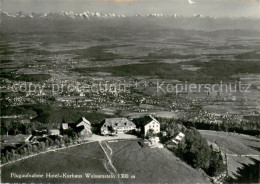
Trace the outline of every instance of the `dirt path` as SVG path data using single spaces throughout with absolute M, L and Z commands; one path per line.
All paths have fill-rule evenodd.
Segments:
M 112 151 L 111 147 L 108 147 L 110 146 L 106 143 L 105 143 L 107 147 L 110 151 L 110 155 L 111 157 L 113 153 L 113 149 Z
M 117 174 L 118 173 L 116 169 L 113 164 L 111 159 L 103 146 L 101 142 L 99 142 L 99 144 L 105 154 L 107 158 L 108 164 L 110 164 L 106 166 L 110 166 L 108 168 L 108 171 L 112 174 Z M 110 168 L 112 168 L 113 172 L 112 173 Z
M 241 157 L 260 157 L 260 155 L 246 154 L 242 155 L 236 154 L 225 154 L 228 156 Z

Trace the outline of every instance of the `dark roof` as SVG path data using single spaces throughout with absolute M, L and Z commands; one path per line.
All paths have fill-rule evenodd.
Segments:
M 82 126 L 76 127 L 75 130 L 77 133 L 83 131 L 85 128 L 83 125 Z
M 68 127 L 74 129 L 78 126 L 77 125 L 76 123 L 68 123 Z
M 144 116 L 144 117 L 136 119 L 135 119 L 132 121 L 136 124 L 138 128 L 146 125 L 152 121 L 154 120 L 158 122 L 156 119 L 151 116 Z
M 77 125 L 82 122 L 84 122 L 90 125 L 92 124 L 84 117 L 81 117 L 75 124 Z

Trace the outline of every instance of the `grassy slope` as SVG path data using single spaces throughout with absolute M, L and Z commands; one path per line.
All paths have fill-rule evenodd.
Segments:
M 120 180 L 124 183 L 133 182 L 152 183 L 150 182 L 161 183 L 166 182 L 173 183 L 193 183 L 198 182 L 203 183 L 207 182 L 204 176 L 199 172 L 185 164 L 165 149 L 157 149 L 141 148 L 136 141 L 129 141 L 121 142 L 115 143 L 109 143 L 113 150 L 113 155 L 112 160 L 119 173 L 133 174 L 137 178 L 133 180 Z M 45 154 L 6 166 L 2 168 L 2 182 L 74 182 L 89 183 L 90 181 L 94 183 L 99 182 L 104 183 L 113 180 L 104 180 L 70 179 L 43 179 L 45 180 L 11 179 L 10 176 L 11 172 L 19 174 L 34 173 L 53 173 L 51 174 L 60 173 L 67 173 L 82 174 L 87 173 L 104 174 L 108 174 L 103 165 L 102 159 L 106 158 L 98 143 L 92 143 L 88 144 Z
M 113 149 L 112 161 L 118 172 L 119 173 L 124 173 L 137 176 L 135 180 L 123 180 L 124 183 L 130 182 L 149 183 L 153 182 L 156 183 L 203 183 L 207 182 L 204 176 L 198 171 L 190 167 L 181 161 L 166 149 L 159 149 L 141 148 L 136 141 L 119 141 L 121 142 L 113 143 L 111 142 L 107 144 Z M 87 173 L 104 174 L 108 174 L 104 167 L 102 159 L 106 158 L 98 143 L 92 143 L 45 154 L 6 166 L 2 168 L 2 182 L 43 182 L 42 180 L 12 179 L 9 177 L 11 172 L 19 174 L 34 173 L 67 173 L 82 174 Z M 201 131 L 203 137 L 213 142 L 217 141 L 218 144 L 227 149 L 227 153 L 246 154 L 260 154 L 254 147 L 258 147 L 259 139 L 247 136 L 229 133 L 208 131 Z M 247 163 L 251 160 L 249 158 L 233 157 L 229 160 L 231 171 L 235 171 L 241 163 Z M 89 182 L 100 182 L 100 180 L 86 180 L 84 177 L 84 180 L 71 179 L 44 179 L 45 182 Z M 101 180 L 102 184 L 107 180 Z
M 103 165 L 103 161 L 99 159 L 106 158 L 100 147 L 98 143 L 90 143 L 90 144 L 78 146 L 76 147 L 58 151 L 59 152 L 53 152 L 45 154 L 13 164 L 6 166 L 2 168 L 2 181 L 5 182 L 39 182 L 59 182 L 59 183 L 64 182 L 82 182 L 86 183 L 93 182 L 106 182 L 106 180 L 93 180 L 95 179 L 87 180 L 86 178 L 80 179 L 46 179 L 42 181 L 42 179 L 38 180 L 19 179 L 11 179 L 10 174 L 11 172 L 19 174 L 34 173 L 42 174 L 49 173 L 55 174 L 56 173 L 65 173 L 72 174 L 70 173 L 79 174 L 89 173 L 102 174 L 109 174 L 106 170 Z M 69 154 L 64 154 L 64 152 L 69 153 Z M 76 155 L 68 155 L 70 154 L 74 154 Z M 91 157 L 85 157 L 89 155 Z M 92 159 L 95 158 L 94 157 L 98 159 Z
M 200 134 L 201 133 L 203 137 L 212 142 L 215 142 L 224 149 L 225 153 L 236 154 L 260 154 L 260 152 L 255 149 L 253 149 L 257 147 L 260 148 L 259 143 L 260 143 L 260 139 L 255 137 L 233 133 L 221 132 L 212 131 L 204 130 L 200 130 Z
M 207 182 L 204 176 L 198 171 L 190 167 L 178 159 L 177 157 L 173 156 L 171 152 L 165 149 L 159 149 L 141 148 L 136 141 L 124 141 L 126 142 L 112 143 L 108 143 L 111 148 L 112 148 L 113 152 L 112 160 L 114 165 L 117 169 L 119 173 L 123 173 L 132 174 L 136 176 L 136 180 L 131 180 L 128 182 L 143 183 L 203 183 Z

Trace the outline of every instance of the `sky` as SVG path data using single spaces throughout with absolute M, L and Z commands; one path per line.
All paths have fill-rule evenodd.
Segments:
M 179 14 L 183 16 L 191 16 L 195 14 L 201 14 L 205 16 L 226 17 L 236 17 L 245 16 L 260 17 L 260 0 L 1 0 L 1 10 L 13 14 L 20 11 L 28 13 L 34 12 L 39 13 L 53 12 L 68 11 L 70 10 L 76 13 L 80 13 L 84 11 L 89 11 L 105 13 L 128 14 L 138 14 L 143 15 L 153 13 L 161 13 L 167 15 Z

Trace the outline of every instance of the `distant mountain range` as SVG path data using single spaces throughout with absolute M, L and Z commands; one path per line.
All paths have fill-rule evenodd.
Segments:
M 82 19 L 101 18 L 117 18 L 136 17 L 149 17 L 168 18 L 194 18 L 213 19 L 241 19 L 259 20 L 260 18 L 251 17 L 231 18 L 218 18 L 210 16 L 204 16 L 200 14 L 195 14 L 191 17 L 184 17 L 178 14 L 168 15 L 161 14 L 157 13 L 147 14 L 149 15 L 142 16 L 138 14 L 134 15 L 126 14 L 103 13 L 86 11 L 81 13 L 75 13 L 71 11 L 61 11 L 63 12 L 55 13 L 51 12 L 45 13 L 36 13 L 26 14 L 22 12 L 19 12 L 14 15 L 12 15 L 6 12 L 0 12 L 1 19 L 2 18 L 6 17 L 13 18 L 60 18 Z
M 136 26 L 143 27 L 144 24 L 147 27 L 151 26 L 168 27 L 184 29 L 203 30 L 207 31 L 229 29 L 240 29 L 247 30 L 260 31 L 260 18 L 249 17 L 231 18 L 219 17 L 219 18 L 207 16 L 204 16 L 200 14 L 196 14 L 191 17 L 185 17 L 178 14 L 166 15 L 155 13 L 147 15 L 137 15 L 121 14 L 107 13 L 91 12 L 87 11 L 80 13 L 75 13 L 71 11 L 61 11 L 63 12 L 55 13 L 51 12 L 47 13 L 36 13 L 26 14 L 22 12 L 19 12 L 14 15 L 12 15 L 6 12 L 0 12 L 0 24 L 2 28 L 0 31 L 29 31 L 37 29 L 37 30 L 50 27 L 54 27 L 58 25 L 63 29 L 66 29 L 72 27 L 69 25 L 78 26 L 84 26 L 88 25 L 101 26 L 112 26 L 123 27 Z

